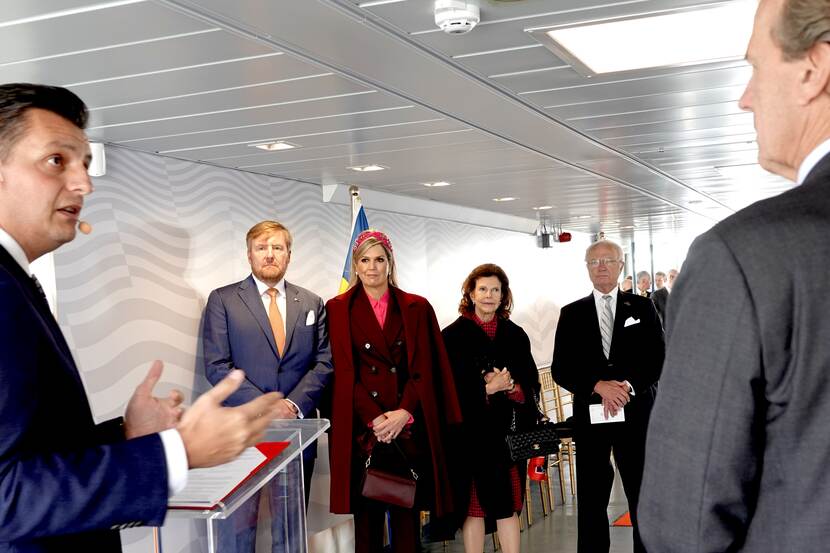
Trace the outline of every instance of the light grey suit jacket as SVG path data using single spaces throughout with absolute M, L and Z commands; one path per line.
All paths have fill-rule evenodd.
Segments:
M 826 283 L 830 271 L 830 155 L 813 168 L 804 184 L 782 195 L 755 204 L 726 219 L 694 242 L 667 305 L 667 354 L 647 439 L 647 455 L 639 507 L 640 534 L 649 552 L 799 551 L 827 551 L 830 528 L 830 385 L 830 294 Z M 711 274 L 718 274 L 719 286 L 711 287 Z

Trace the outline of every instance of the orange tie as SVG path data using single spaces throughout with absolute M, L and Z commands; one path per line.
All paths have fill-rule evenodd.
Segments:
M 270 297 L 270 302 L 268 310 L 268 316 L 277 347 L 280 356 L 282 356 L 285 345 L 285 331 L 282 317 L 277 305 L 276 300 L 278 292 L 275 288 L 268 288 L 266 291 Z

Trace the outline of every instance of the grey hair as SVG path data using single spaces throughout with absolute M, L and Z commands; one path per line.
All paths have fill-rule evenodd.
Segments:
M 593 250 L 602 246 L 613 248 L 617 252 L 617 256 L 620 261 L 624 261 L 624 253 L 622 247 L 616 243 L 610 240 L 603 239 L 595 242 L 590 245 L 586 250 L 585 255 L 585 261 L 588 261 Z
M 773 26 L 772 35 L 776 43 L 782 50 L 785 60 L 790 61 L 803 58 L 807 52 L 815 43 L 823 41 L 830 42 L 830 3 L 825 1 L 809 0 L 786 0 L 783 5 L 778 20 Z

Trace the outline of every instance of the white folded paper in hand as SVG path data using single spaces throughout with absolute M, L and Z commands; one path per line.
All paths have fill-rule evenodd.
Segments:
M 601 404 L 590 404 L 589 407 L 590 420 L 591 424 L 599 424 L 625 421 L 624 409 L 618 410 L 616 415 L 612 416 L 610 415 L 606 419 L 603 405 Z

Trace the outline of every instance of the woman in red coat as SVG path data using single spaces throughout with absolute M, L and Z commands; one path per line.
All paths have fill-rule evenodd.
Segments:
M 331 443 L 331 510 L 335 513 L 353 513 L 355 517 L 356 553 L 373 553 L 383 551 L 383 523 L 385 511 L 389 511 L 392 549 L 396 553 L 416 552 L 420 549 L 419 528 L 419 510 L 428 510 L 437 516 L 444 516 L 453 511 L 452 493 L 446 463 L 444 446 L 448 425 L 457 425 L 461 418 L 452 373 L 434 312 L 427 299 L 397 289 L 393 249 L 388 237 L 379 231 L 368 230 L 359 235 L 353 246 L 350 289 L 326 303 L 334 366 L 334 388 Z M 418 473 L 415 506 L 409 509 L 364 498 L 360 493 L 366 460 L 371 450 L 373 467 L 405 474 L 410 466 Z

